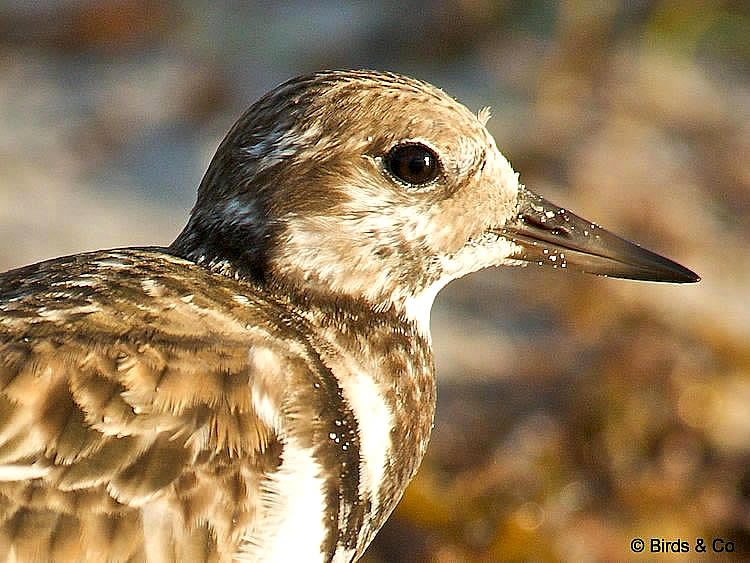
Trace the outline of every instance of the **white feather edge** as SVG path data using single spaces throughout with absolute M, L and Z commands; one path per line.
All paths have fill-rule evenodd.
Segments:
M 10 482 L 11 481 L 20 481 L 24 480 L 42 478 L 48 475 L 51 469 L 52 468 L 34 464 L 29 465 L 23 464 L 2 464 L 0 467 L 0 481 Z

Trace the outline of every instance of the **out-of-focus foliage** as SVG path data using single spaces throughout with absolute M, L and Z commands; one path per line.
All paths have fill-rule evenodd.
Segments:
M 526 184 L 548 198 L 695 269 L 705 279 L 692 287 L 660 286 L 537 270 L 487 271 L 455 283 L 442 293 L 432 316 L 440 386 L 435 433 L 425 464 L 396 512 L 368 552 L 366 561 L 579 561 L 630 560 L 632 538 L 694 541 L 719 537 L 735 541 L 738 552 L 721 556 L 722 561 L 750 559 L 750 88 L 750 3 L 741 1 L 537 2 L 482 0 L 414 2 L 252 4 L 131 0 L 28 2 L 12 0 L 0 8 L 0 269 L 60 254 L 110 246 L 167 243 L 183 225 L 201 174 L 222 135 L 247 104 L 285 78 L 323 67 L 366 67 L 399 71 L 434 82 L 476 110 L 491 104 L 494 116 L 488 126 Z M 714 554 L 648 554 L 643 558 L 694 560 Z

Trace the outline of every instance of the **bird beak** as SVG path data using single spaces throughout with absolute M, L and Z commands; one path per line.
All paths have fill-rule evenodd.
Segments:
M 558 268 L 585 272 L 605 276 L 638 280 L 677 283 L 690 283 L 699 281 L 700 277 L 690 270 L 668 259 L 623 239 L 521 187 L 518 198 L 518 211 L 516 217 L 497 230 L 497 234 L 515 243 L 520 249 L 513 258 Z

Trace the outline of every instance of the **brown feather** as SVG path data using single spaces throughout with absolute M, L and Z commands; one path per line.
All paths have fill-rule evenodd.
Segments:
M 97 311 L 88 316 L 68 315 L 65 304 L 57 304 L 54 313 L 44 294 L 33 293 L 13 303 L 12 327 L 0 322 L 0 462 L 8 466 L 31 466 L 47 472 L 29 481 L 0 481 L 0 549 L 12 547 L 21 561 L 140 560 L 146 555 L 149 530 L 144 528 L 142 506 L 155 498 L 165 510 L 176 515 L 159 541 L 169 560 L 227 560 L 237 548 L 240 531 L 247 527 L 258 509 L 261 473 L 280 463 L 273 433 L 256 417 L 251 398 L 252 348 L 261 342 L 246 331 L 236 331 L 239 322 L 230 309 L 207 311 L 179 298 L 205 288 L 173 286 L 159 293 L 169 317 L 153 323 L 149 309 L 135 306 L 145 273 L 134 273 L 124 287 L 135 299 L 116 312 L 122 298 L 110 292 L 107 272 L 78 261 L 80 270 L 93 270 L 103 290 L 88 295 L 86 304 Z M 176 269 L 166 255 L 147 255 L 155 271 Z M 261 321 L 246 309 L 242 326 Z M 131 327 L 149 328 L 148 338 Z M 215 275 L 200 269 L 198 280 Z M 61 268 L 52 276 L 69 276 Z M 147 258 L 136 251 L 131 259 Z

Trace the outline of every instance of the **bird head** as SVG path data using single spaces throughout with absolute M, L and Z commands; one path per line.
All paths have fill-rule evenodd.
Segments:
M 694 282 L 700 278 L 682 266 L 616 236 L 601 227 L 543 199 L 524 187 L 485 126 L 490 113 L 483 111 L 476 115 L 435 86 L 396 74 L 362 71 L 326 71 L 293 79 L 265 95 L 239 119 L 220 146 L 204 178 L 188 225 L 172 246 L 178 253 L 213 269 L 268 284 L 281 284 L 364 299 L 378 311 L 393 307 L 407 317 L 428 323 L 430 306 L 438 290 L 452 280 L 489 266 L 536 264 L 562 270 L 575 270 L 614 277 L 667 282 Z

